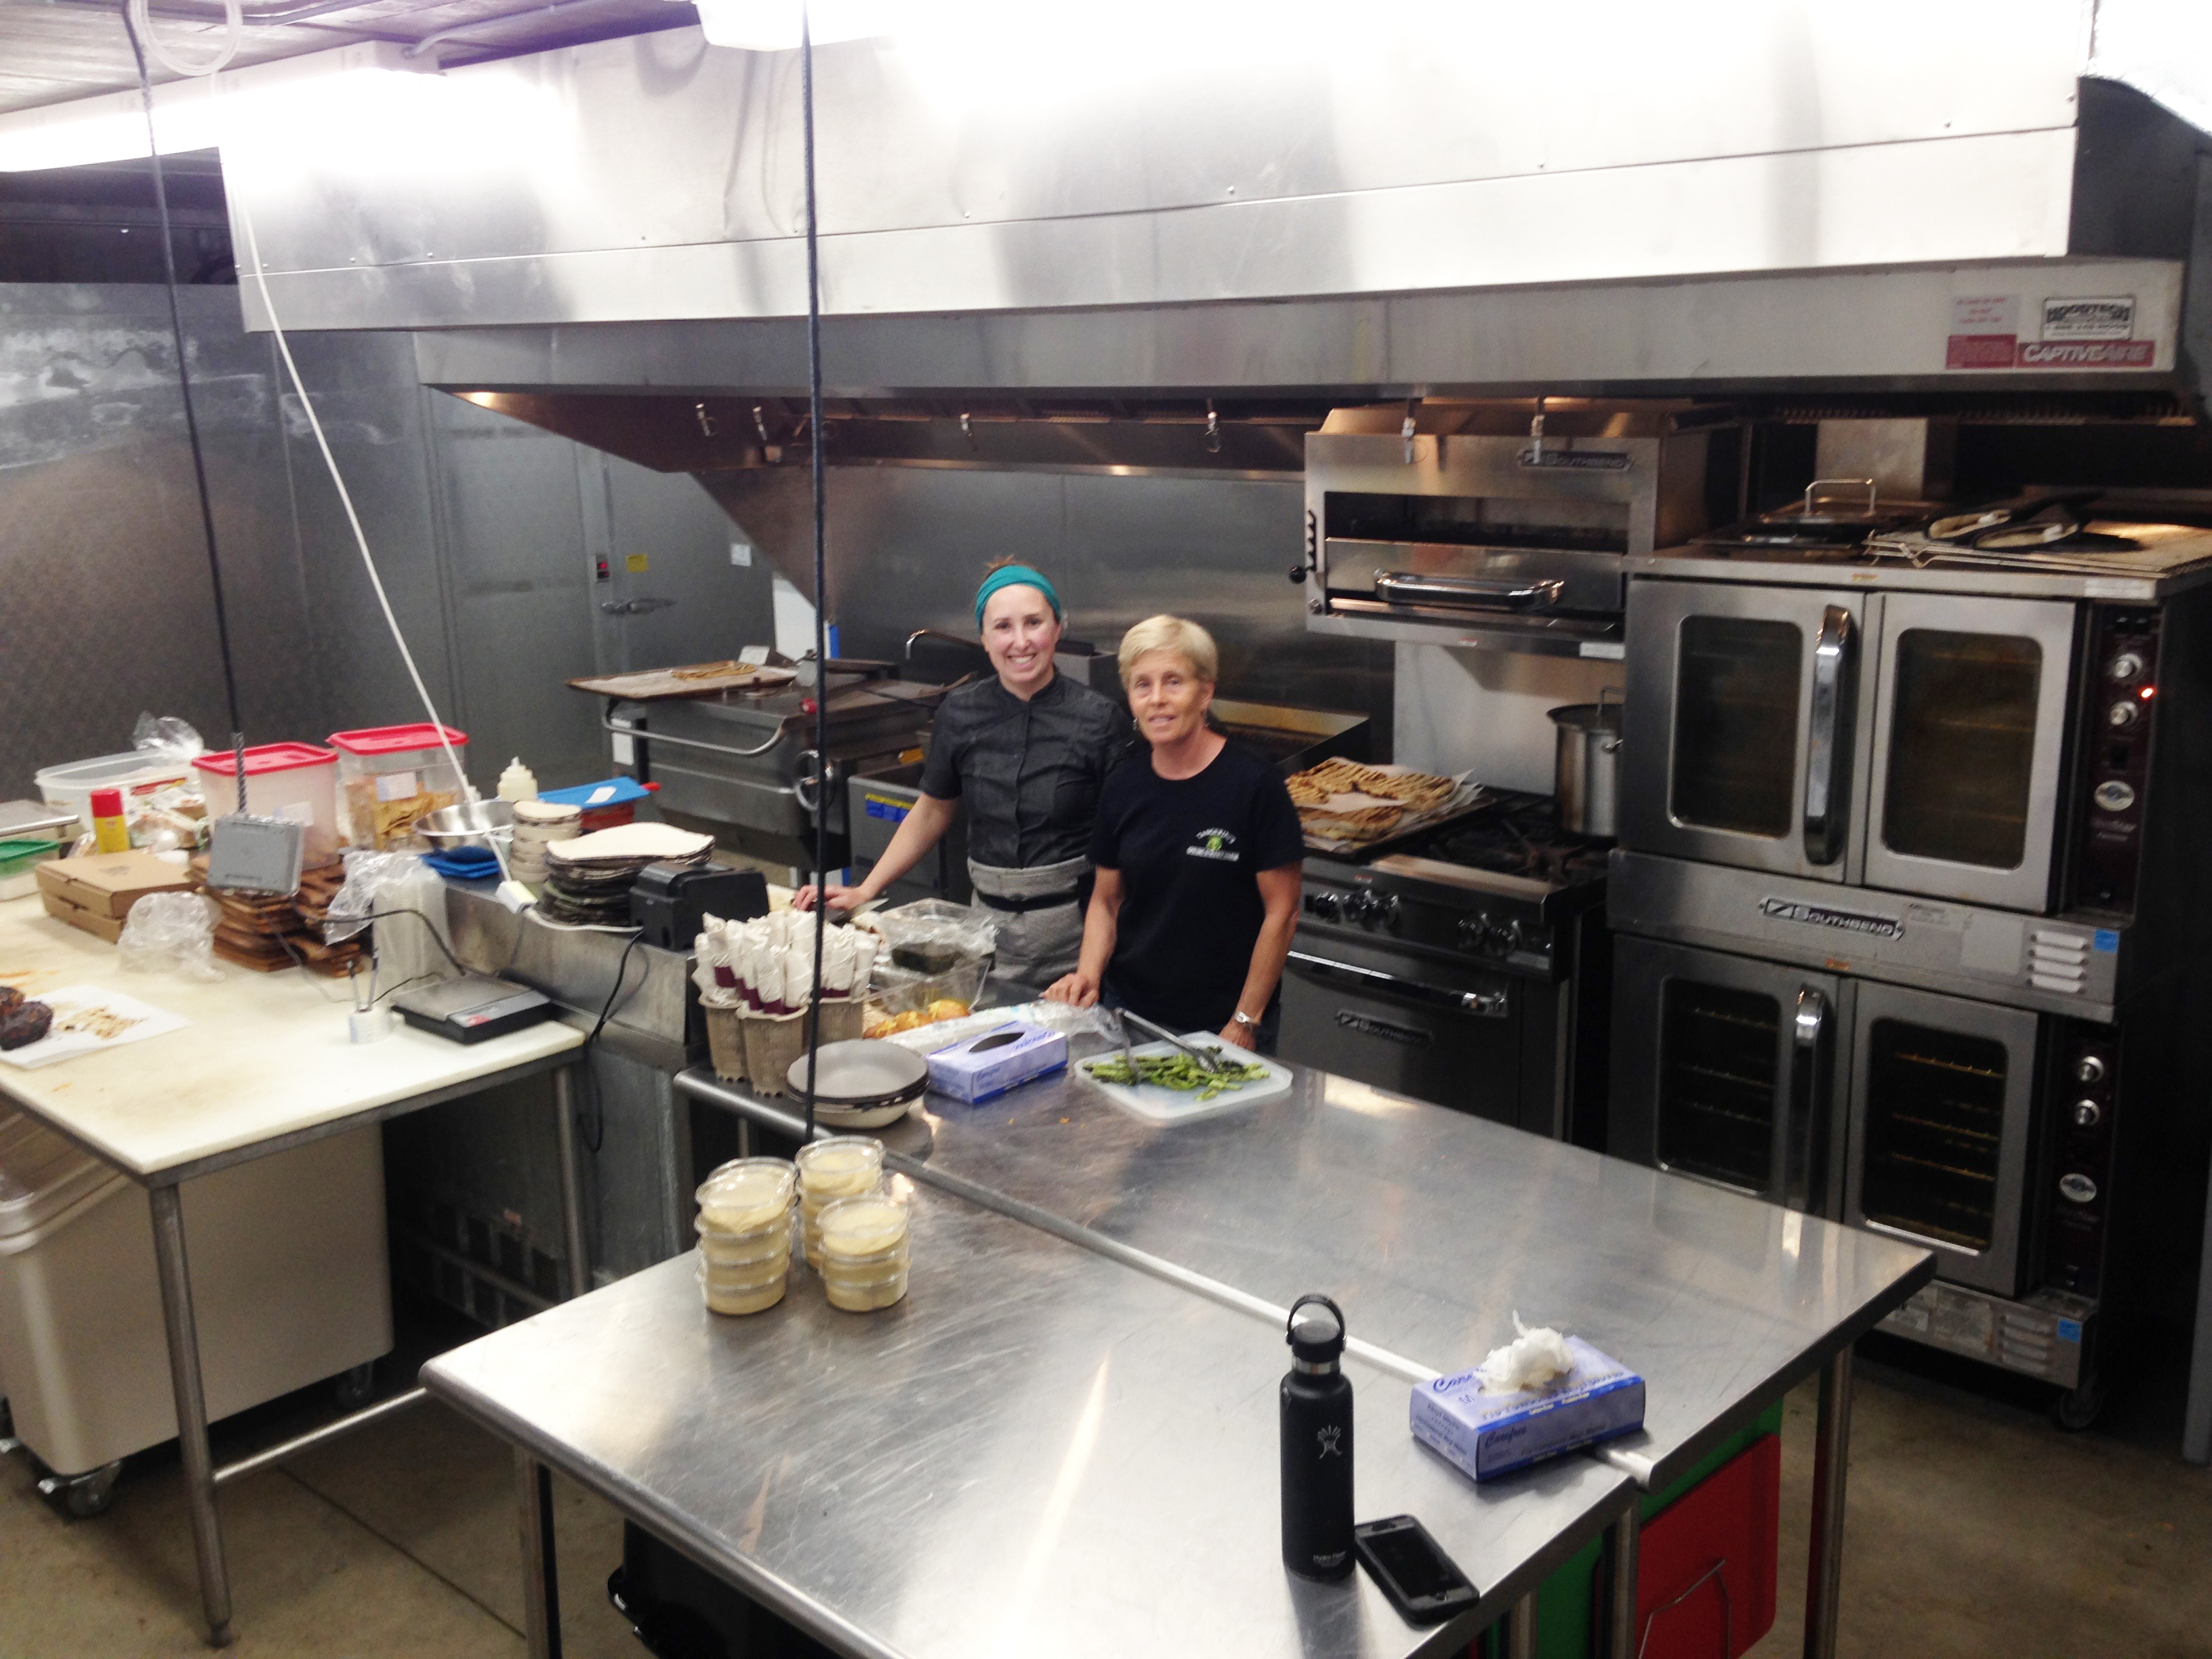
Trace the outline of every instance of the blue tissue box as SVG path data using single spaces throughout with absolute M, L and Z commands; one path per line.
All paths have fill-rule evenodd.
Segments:
M 1644 1415 L 1644 1379 L 1576 1337 L 1565 1339 L 1573 1364 L 1570 1370 L 1538 1389 L 1505 1393 L 1486 1393 L 1477 1371 L 1467 1371 L 1414 1386 L 1411 1394 L 1410 1424 L 1413 1434 L 1480 1482 L 1570 1450 L 1640 1429 Z
M 1012 1021 L 931 1054 L 927 1058 L 930 1089 L 970 1103 L 988 1099 L 1067 1065 L 1068 1046 L 1065 1036 L 1025 1022 Z

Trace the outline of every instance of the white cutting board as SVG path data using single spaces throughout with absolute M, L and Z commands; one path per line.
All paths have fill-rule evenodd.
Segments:
M 1071 1063 L 1071 1069 L 1083 1080 L 1122 1109 L 1150 1124 L 1175 1125 L 1206 1119 L 1247 1106 L 1279 1098 L 1290 1092 L 1294 1081 L 1291 1070 L 1269 1058 L 1223 1043 L 1216 1032 L 1185 1033 L 1187 1042 L 1220 1047 L 1227 1058 L 1266 1067 L 1269 1075 L 1200 1102 L 1198 1091 L 1181 1091 L 1154 1085 L 1115 1085 L 1097 1081 L 1084 1068 L 1091 1062 L 1119 1059 L 1120 1050 L 1115 1048 Z M 1132 1046 L 1133 1056 L 1164 1056 L 1176 1052 L 1173 1045 L 1163 1041 Z

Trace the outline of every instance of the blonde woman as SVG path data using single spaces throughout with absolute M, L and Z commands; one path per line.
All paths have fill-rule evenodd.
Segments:
M 1218 673 L 1218 647 L 1202 626 L 1164 614 L 1138 623 L 1122 639 L 1118 666 L 1137 725 L 1152 753 L 1109 774 L 1101 792 L 1090 854 L 1096 872 L 1077 969 L 1048 988 L 1048 997 L 1086 1007 L 1102 1000 L 1179 1031 L 1217 1030 L 1227 1043 L 1273 1050 L 1278 988 L 1296 922 L 1304 848 L 1299 822 L 1283 781 L 1266 760 L 1231 743 L 1206 723 Z

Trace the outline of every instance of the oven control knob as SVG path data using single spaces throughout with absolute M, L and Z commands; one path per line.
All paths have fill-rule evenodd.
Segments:
M 2101 1120 L 2101 1108 L 2094 1100 L 2084 1098 L 2077 1102 L 2072 1110 L 2073 1121 L 2076 1127 L 2085 1129 L 2094 1127 Z
M 2124 729 L 2136 725 L 2141 717 L 2141 710 L 2137 701 L 2125 700 L 2114 702 L 2107 711 L 2107 724 L 2115 728 Z
M 1364 920 L 1370 927 L 1395 930 L 1401 913 L 1400 901 L 1395 894 L 1372 895 Z
M 2099 1190 L 2095 1182 L 2089 1176 L 2076 1171 L 2066 1173 L 2058 1182 L 2061 1195 L 2075 1204 L 2087 1204 L 2096 1198 Z
M 2125 811 L 2136 803 L 2136 793 L 2133 787 L 2123 780 L 2109 779 L 2098 784 L 2092 793 L 2094 803 L 2101 810 L 2110 812 Z
M 2106 1062 L 2100 1056 L 2091 1054 L 2082 1055 L 2076 1062 L 2074 1074 L 2077 1080 L 2083 1083 L 2095 1083 L 2104 1079 L 2107 1072 Z
M 1346 896 L 1344 907 L 1347 920 L 1369 927 L 1373 926 L 1373 917 L 1379 902 L 1371 892 L 1360 889 Z
M 1500 954 L 1508 954 L 1522 948 L 1525 942 L 1525 932 L 1522 921 L 1515 918 L 1493 929 L 1493 939 Z
M 2134 652 L 2123 651 L 2113 658 L 2108 666 L 2108 677 L 2116 683 L 2127 684 L 2140 678 L 2144 671 L 2143 659 Z
M 1316 917 L 1325 921 L 1338 921 L 1343 920 L 1344 904 L 1342 895 L 1332 890 L 1325 890 L 1311 895 L 1309 902 L 1311 911 Z
M 1468 915 L 1459 918 L 1455 926 L 1455 936 L 1457 945 L 1462 949 L 1478 951 L 1483 947 L 1487 931 L 1486 918 L 1480 915 Z

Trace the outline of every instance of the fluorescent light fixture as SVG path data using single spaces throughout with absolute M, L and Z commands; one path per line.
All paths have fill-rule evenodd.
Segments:
M 802 10 L 807 15 L 812 42 L 817 46 L 892 33 L 901 21 L 918 9 L 917 0 L 695 0 L 702 31 L 709 45 L 757 51 L 795 50 L 800 44 Z
M 313 108 L 334 94 L 386 82 L 389 76 L 435 74 L 434 64 L 409 63 L 396 46 L 379 41 L 222 72 L 211 87 L 205 77 L 166 82 L 153 88 L 155 143 L 162 155 L 219 146 L 240 121 L 294 108 Z M 0 172 L 29 171 L 143 158 L 149 153 L 141 94 L 134 89 L 0 114 Z

